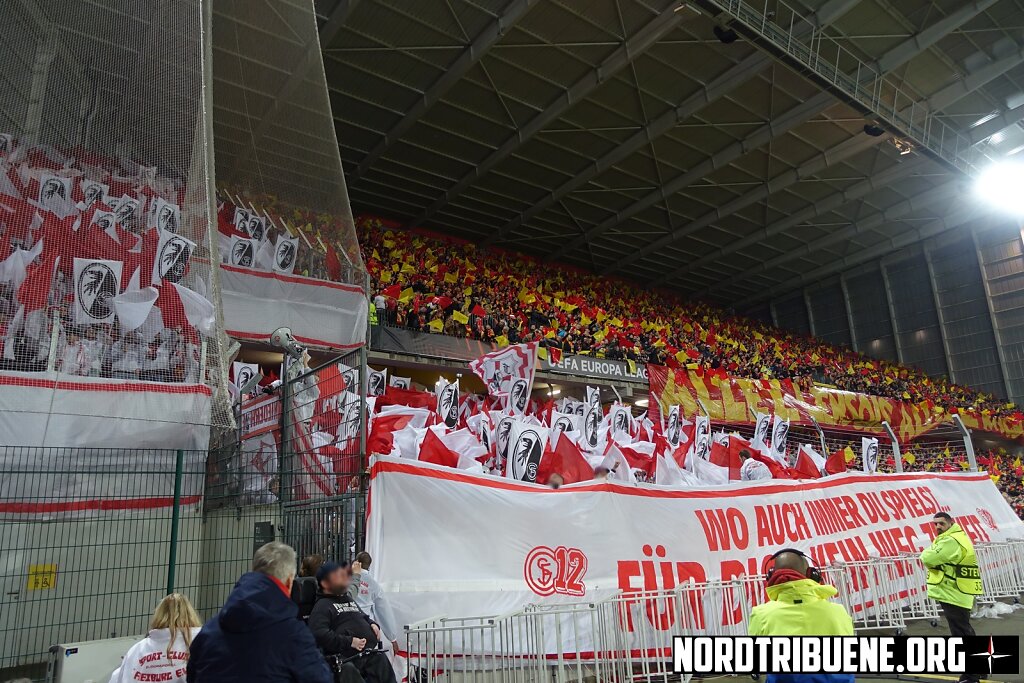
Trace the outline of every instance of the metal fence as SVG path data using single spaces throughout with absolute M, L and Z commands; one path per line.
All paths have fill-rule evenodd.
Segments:
M 665 683 L 689 678 L 672 672 L 672 637 L 676 635 L 745 635 L 753 608 L 767 600 L 763 577 L 747 576 L 725 581 L 691 582 L 669 590 L 649 592 L 620 592 L 600 600 L 569 603 L 533 605 L 501 615 L 456 618 L 432 617 L 405 627 L 410 678 L 421 683 L 432 681 L 531 681 L 642 680 Z M 924 571 L 915 555 L 875 559 L 823 568 L 824 580 L 838 588 L 837 600 L 845 607 L 858 631 L 879 629 L 901 633 L 912 620 L 938 621 L 936 604 L 925 597 Z M 978 554 L 986 591 L 979 604 L 1024 595 L 1024 540 L 1006 543 L 978 545 Z
M 254 550 L 270 540 L 284 540 L 301 556 L 319 553 L 330 559 L 349 559 L 363 547 L 365 507 L 364 419 L 366 399 L 349 391 L 343 375 L 352 371 L 358 387 L 364 380 L 365 356 L 356 353 L 311 370 L 303 369 L 272 393 L 257 398 L 276 427 L 255 437 L 243 433 L 250 421 L 240 420 L 235 442 L 211 452 L 157 450 L 0 448 L 0 681 L 19 675 L 42 679 L 49 648 L 56 644 L 146 633 L 153 608 L 166 593 L 178 590 L 190 598 L 204 620 L 217 612 L 238 577 L 249 569 Z

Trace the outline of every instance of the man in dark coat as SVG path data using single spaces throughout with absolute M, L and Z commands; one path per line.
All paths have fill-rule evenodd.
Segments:
M 381 639 L 380 627 L 357 605 L 350 591 L 351 576 L 348 565 L 328 562 L 321 567 L 317 574 L 320 592 L 309 618 L 308 624 L 317 644 L 324 653 L 352 660 L 342 667 L 341 680 L 347 683 L 396 683 L 394 671 L 383 651 L 375 651 Z
M 290 597 L 290 587 L 295 576 L 296 554 L 292 548 L 280 542 L 272 542 L 258 549 L 253 560 L 253 570 L 240 578 L 219 613 L 208 621 L 192 643 L 187 668 L 187 683 L 334 683 L 333 677 L 308 628 L 297 618 L 298 608 Z

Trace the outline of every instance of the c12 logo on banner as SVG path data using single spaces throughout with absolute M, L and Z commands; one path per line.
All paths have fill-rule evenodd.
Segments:
M 526 557 L 524 564 L 524 576 L 527 586 L 535 593 L 541 596 L 556 594 L 580 597 L 585 595 L 586 590 L 583 578 L 587 570 L 588 562 L 586 555 L 579 549 L 562 546 L 553 549 L 546 546 L 538 546 L 531 550 Z

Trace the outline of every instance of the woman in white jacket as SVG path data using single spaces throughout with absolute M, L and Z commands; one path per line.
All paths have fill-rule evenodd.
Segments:
M 134 645 L 125 656 L 120 667 L 113 672 L 109 683 L 128 683 L 141 680 L 156 680 L 176 682 L 186 680 L 186 671 L 191 643 L 200 630 L 201 622 L 189 599 L 181 594 L 175 593 L 167 596 L 160 602 L 154 612 L 147 637 Z

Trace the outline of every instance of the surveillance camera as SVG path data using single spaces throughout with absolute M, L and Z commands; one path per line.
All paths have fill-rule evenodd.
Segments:
M 301 358 L 305 348 L 296 341 L 289 327 L 280 327 L 273 332 L 270 338 L 271 344 L 284 350 L 294 358 Z

